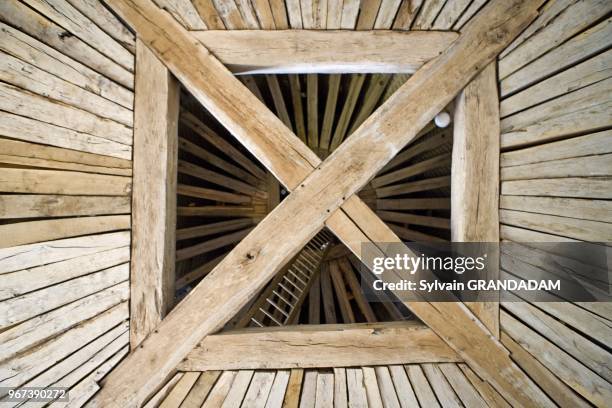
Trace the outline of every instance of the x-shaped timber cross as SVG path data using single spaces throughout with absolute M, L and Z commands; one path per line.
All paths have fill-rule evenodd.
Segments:
M 202 45 L 173 19 L 149 0 L 109 0 L 110 5 L 135 29 L 138 35 L 189 91 L 289 189 L 292 193 L 257 226 L 162 322 L 155 331 L 110 374 L 99 394 L 89 403 L 93 406 L 140 406 L 174 371 L 176 366 L 205 336 L 218 330 L 242 308 L 299 249 L 326 224 L 360 259 L 362 242 L 401 242 L 398 238 L 355 194 L 425 126 L 481 70 L 489 63 L 534 19 L 543 0 L 493 0 L 476 15 L 454 43 L 441 55 L 421 68 L 329 157 L 323 162 L 306 146 Z M 407 306 L 458 353 L 472 369 L 491 384 L 514 406 L 548 406 L 552 404 L 510 358 L 507 351 L 461 302 L 406 302 Z

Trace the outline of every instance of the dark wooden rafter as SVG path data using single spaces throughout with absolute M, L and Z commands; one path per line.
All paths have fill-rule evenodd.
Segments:
M 418 72 L 327 161 L 312 171 L 319 161 L 308 150 L 295 144 L 296 139 L 282 127 L 274 116 L 264 111 L 255 97 L 242 92 L 242 88 L 206 50 L 195 46 L 175 23 L 147 3 L 127 4 L 119 0 L 110 2 L 125 20 L 136 26 L 140 35 L 154 46 L 163 48 L 160 56 L 199 100 L 239 138 L 244 140 L 255 155 L 289 186 L 299 184 L 298 188 L 265 219 L 215 269 L 158 327 L 158 331 L 109 376 L 106 386 L 94 400 L 109 405 L 132 405 L 143 401 L 172 371 L 179 359 L 203 337 L 219 326 L 277 271 L 305 240 L 314 235 L 326 220 L 331 229 L 359 256 L 360 250 L 354 245 L 359 241 L 400 241 L 359 200 L 351 196 L 431 119 L 481 69 L 496 56 L 509 41 L 535 17 L 540 2 L 491 2 L 471 21 L 460 38 L 434 62 Z M 487 374 L 489 380 L 509 401 L 519 404 L 549 404 L 547 400 L 511 361 L 501 344 L 493 340 L 483 326 L 476 324 L 468 310 L 459 303 L 430 304 L 426 302 L 409 302 L 410 308 L 463 357 L 478 374 Z M 210 102 L 226 100 L 213 85 L 217 80 L 228 85 L 222 89 L 247 102 L 222 107 Z M 175 348 L 161 360 L 147 357 L 168 342 Z M 280 144 L 265 152 L 254 142 L 264 135 Z M 343 210 L 354 217 L 368 234 L 367 238 L 338 208 L 344 201 Z M 187 63 L 187 56 L 199 58 L 198 72 L 189 72 L 192 65 L 180 66 Z M 274 239 L 274 234 L 285 231 L 293 233 L 291 241 Z M 372 138 L 381 136 L 388 144 L 377 144 L 381 150 L 372 150 Z M 174 334 L 188 325 L 188 334 L 177 344 Z M 301 204 L 316 194 L 322 200 L 315 206 Z M 258 271 L 245 282 L 244 269 Z M 223 300 L 214 298 L 219 287 L 224 287 Z M 415 98 L 430 101 L 426 104 L 409 104 Z M 329 178 L 339 181 L 332 186 L 322 187 Z M 129 375 L 135 368 L 144 374 L 136 378 Z M 259 121 L 248 120 L 250 108 Z M 267 125 L 260 136 L 257 129 L 264 121 Z M 403 117 L 404 126 L 397 127 L 397 117 Z M 233 112 L 236 105 L 247 112 Z M 172 42 L 173 46 L 163 47 L 164 41 Z M 295 230 L 296 223 L 304 228 Z M 265 243 L 258 240 L 265 235 Z M 387 125 L 380 129 L 379 122 Z M 283 224 L 285 218 L 292 223 Z

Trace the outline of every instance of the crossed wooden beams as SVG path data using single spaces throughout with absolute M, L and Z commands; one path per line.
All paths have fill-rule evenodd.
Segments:
M 110 4 L 137 32 L 139 36 L 188 90 L 292 192 L 176 307 L 124 362 L 109 375 L 100 393 L 91 401 L 91 405 L 124 407 L 141 405 L 174 371 L 183 358 L 206 336 L 220 329 L 311 238 L 326 224 L 359 258 L 363 242 L 400 242 L 399 238 L 354 194 L 407 144 L 443 107 L 505 48 L 515 36 L 534 19 L 543 0 L 493 0 L 478 13 L 455 42 L 441 55 L 421 68 L 380 108 L 355 131 L 351 137 L 323 162 L 310 150 L 200 43 L 169 16 L 148 0 L 108 0 Z M 407 306 L 484 379 L 490 382 L 513 406 L 552 406 L 551 402 L 510 359 L 508 352 L 479 320 L 460 302 L 431 303 L 407 301 Z

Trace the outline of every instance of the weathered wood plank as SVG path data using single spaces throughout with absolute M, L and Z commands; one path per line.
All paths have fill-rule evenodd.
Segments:
M 127 195 L 131 192 L 131 178 L 129 177 L 51 170 L 39 170 L 8 168 L 4 168 L 0 174 L 0 192 L 7 192 L 43 194 L 90 195 L 120 196 Z
M 5 22 L 54 48 L 64 54 L 90 67 L 100 73 L 132 90 L 133 82 L 133 76 L 130 70 L 120 65 L 65 29 L 16 0 L 7 0 L 0 3 L 0 19 Z
M 514 196 L 502 195 L 500 198 L 500 209 L 513 210 L 535 213 L 553 215 L 571 218 L 612 223 L 612 202 L 604 200 L 582 199 L 577 199 L 557 197 L 542 197 Z
M 93 215 L 114 214 L 126 214 L 130 212 L 130 206 L 131 200 L 129 196 L 119 197 L 97 196 L 83 196 L 10 194 L 11 195 L 0 195 L 0 219 L 31 218 Z
M 553 179 L 542 179 L 505 181 L 501 183 L 501 195 L 537 196 L 568 197 L 582 198 L 612 199 L 612 186 L 610 181 L 611 177 L 585 178 L 571 178 Z
M 65 218 L 57 219 L 30 221 L 7 224 L 0 225 L 0 248 L 5 248 L 14 246 L 84 235 L 113 231 L 130 229 L 130 215 L 99 215 L 101 216 L 87 217 Z
M 255 30 L 216 31 L 211 30 L 192 33 L 207 49 L 234 73 L 361 73 L 365 72 L 388 73 L 413 73 L 427 61 L 437 56 L 457 38 L 457 34 L 450 32 L 399 32 L 379 30 L 358 32 L 302 30 Z M 252 52 L 244 53 L 244 48 L 248 48 Z M 273 49 L 267 45 L 274 43 Z

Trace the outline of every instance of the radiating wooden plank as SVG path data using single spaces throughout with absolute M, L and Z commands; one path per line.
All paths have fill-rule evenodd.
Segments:
M 406 372 L 402 366 L 398 365 L 390 365 L 389 369 L 395 388 L 397 394 L 398 400 L 402 408 L 414 407 L 418 406 L 418 402 L 411 385 L 408 379 Z
M 168 11 L 176 20 L 188 29 L 193 30 L 197 30 L 206 29 L 207 27 L 194 6 L 190 0 L 154 0 L 155 3 L 161 8 Z
M 401 2 L 400 7 L 393 23 L 393 29 L 405 30 L 409 30 L 424 0 L 407 0 Z
M 207 236 L 224 232 L 232 231 L 253 225 L 253 220 L 249 219 L 237 219 L 233 220 L 223 221 L 192 227 L 182 228 L 176 231 L 176 236 L 177 240 L 181 240 Z
M 254 373 L 252 370 L 241 370 L 237 372 L 237 373 L 229 389 L 221 407 L 226 408 L 239 407 L 244 398 Z
M 317 378 L 316 390 L 315 403 L 315 408 L 330 408 L 334 406 L 334 372 L 319 372 Z
M 346 406 L 348 405 L 347 384 L 346 370 L 343 368 L 334 368 L 333 370 L 334 380 L 333 405 L 339 407 Z
M 67 30 L 16 0 L 3 1 L 0 10 L 0 19 L 27 34 L 34 37 L 77 61 L 84 63 L 96 71 L 128 88 L 132 89 L 133 83 L 133 76 L 130 70 L 114 61 L 100 52 L 77 36 L 73 35 Z M 130 64 L 129 58 L 133 67 L 133 57 L 125 50 L 127 54 L 122 56 L 126 65 Z
M 193 0 L 193 5 L 208 29 L 225 29 L 224 24 L 212 0 Z
M 319 136 L 318 105 L 318 75 L 316 74 L 309 74 L 306 76 L 307 86 L 306 92 L 307 104 L 307 143 L 310 148 L 316 151 L 319 146 Z
M 346 289 L 346 284 L 343 278 L 343 275 L 340 269 L 337 261 L 331 261 L 329 269 L 330 275 L 340 310 L 343 323 L 355 323 L 355 318 Z
M 412 322 L 381 323 L 341 325 L 313 325 L 285 326 L 281 328 L 251 328 L 208 336 L 189 355 L 187 359 L 178 366 L 184 371 L 228 370 L 240 367 L 246 369 L 302 368 L 397 364 L 410 362 L 457 361 L 457 356 L 426 327 Z
M 45 312 L 64 305 L 127 280 L 128 274 L 128 264 L 124 263 L 104 270 L 70 280 L 47 288 L 32 292 L 0 302 L 0 309 L 2 313 L 0 320 L 0 327 L 5 328 L 36 316 Z
M 465 406 L 476 407 L 487 407 L 487 405 L 461 371 L 456 364 L 440 364 L 439 367 Z
M 160 408 L 178 408 L 186 397 L 189 392 L 196 382 L 199 377 L 201 373 L 197 372 L 186 372 L 170 392 L 160 405 Z
M 8 83 L 31 92 L 81 109 L 101 117 L 116 121 L 129 127 L 133 126 L 133 114 L 131 110 L 96 94 L 55 76 L 23 60 L 2 52 L 0 62 L 0 79 Z
M 11 194 L 9 195 L 0 195 L 0 219 L 30 218 L 93 215 L 110 214 L 125 214 L 130 212 L 130 205 L 131 201 L 130 197 L 84 196 Z
M 381 176 L 374 178 L 371 183 L 374 188 L 378 188 L 403 180 L 407 178 L 427 172 L 427 171 L 439 168 L 448 168 L 449 164 L 451 164 L 451 153 L 444 153 L 428 159 L 427 159 Z
M 396 394 L 396 390 L 392 381 L 391 375 L 388 367 L 375 367 L 376 376 L 378 384 L 380 390 L 380 394 L 384 407 L 395 408 L 400 408 L 400 405 L 398 397 Z
M 500 81 L 500 92 L 503 97 L 518 90 L 524 88 L 549 76 L 570 67 L 578 62 L 606 49 L 608 45 L 606 39 L 612 35 L 612 21 L 609 17 L 591 28 L 572 38 Z
M 35 221 L 29 221 L 0 225 L 0 248 L 3 248 L 77 236 L 129 229 L 130 227 L 130 215 L 102 215 L 91 217 L 83 217 L 39 220 Z
M 437 364 L 423 364 L 421 367 L 438 400 L 443 407 L 460 407 L 462 406 L 461 402 L 455 393 Z
M 378 12 L 374 26 L 375 29 L 390 29 L 401 4 L 401 0 L 382 0 L 380 8 Z
M 571 177 L 560 179 L 545 179 L 523 180 L 505 181 L 501 183 L 501 195 L 539 196 L 568 197 L 585 198 L 593 198 L 608 199 L 612 198 L 612 190 L 609 177 L 587 178 L 576 178 Z
M 30 63 L 62 79 L 119 104 L 127 109 L 133 109 L 133 92 L 100 74 L 82 63 L 77 61 L 32 37 L 4 23 L 0 23 L 0 29 L 3 35 L 0 39 L 0 48 L 5 52 Z M 101 4 L 94 2 L 76 2 L 83 6 Z
M 411 28 L 414 30 L 427 30 L 433 28 L 434 21 L 436 17 L 444 5 L 446 1 L 444 0 L 429 0 L 422 2 L 424 3 L 414 21 Z
M 607 382 L 595 374 L 579 362 L 557 347 L 503 311 L 501 317 L 501 326 L 512 338 L 539 361 L 579 394 L 595 405 L 605 406 L 607 400 L 612 398 L 610 387 Z
M 604 0 L 587 0 L 570 4 L 558 14 L 549 22 L 520 45 L 514 49 L 507 55 L 502 58 L 499 63 L 499 77 L 502 79 L 541 55 L 562 43 L 591 25 L 595 21 L 604 16 L 612 10 L 612 5 L 608 2 Z
M 608 176 L 612 175 L 612 154 L 601 154 L 601 155 L 562 159 L 530 164 L 501 168 L 501 180 L 542 179 L 546 178 L 550 179 L 554 178 L 577 177 L 589 177 Z
M 286 370 L 277 370 L 269 395 L 265 404 L 265 408 L 272 408 L 281 407 L 283 403 L 284 396 L 288 386 L 290 377 L 290 371 Z
M 205 401 L 202 405 L 202 408 L 216 408 L 221 407 L 237 374 L 237 371 L 224 371 L 221 375 L 210 392 Z
M 191 33 L 224 64 L 235 73 L 358 73 L 363 72 L 386 73 L 413 73 L 424 63 L 438 55 L 457 38 L 457 34 L 450 32 L 422 32 L 366 31 L 360 32 L 334 31 L 238 30 L 233 31 L 200 31 Z M 266 45 L 272 43 L 276 44 L 272 49 Z M 245 47 L 253 52 L 243 53 Z M 329 47 L 329 42 L 333 42 L 334 47 Z
M 176 250 L 176 261 L 180 261 L 194 257 L 201 254 L 210 252 L 216 249 L 236 243 L 245 237 L 253 228 L 247 228 L 239 231 L 234 232 L 187 247 Z
M 245 195 L 216 190 L 212 189 L 193 186 L 191 185 L 179 184 L 177 187 L 177 194 L 183 196 L 201 198 L 218 202 L 237 204 L 252 204 L 252 197 Z
M 568 139 L 508 152 L 501 154 L 501 167 L 508 167 L 570 158 L 609 153 L 612 153 L 612 146 L 608 142 L 612 136 L 612 131 L 608 130 Z
M 103 118 L 76 107 L 59 103 L 3 82 L 0 86 L 0 108 L 5 111 L 55 125 L 68 128 L 80 132 L 128 145 L 132 145 L 132 128 L 111 120 Z
M 330 151 L 335 150 L 342 142 L 347 135 L 348 126 L 359 96 L 363 84 L 366 76 L 362 74 L 351 75 L 351 79 L 349 85 L 349 90 L 340 115 L 337 122 L 329 148 Z
M 583 407 L 590 406 L 574 392 L 573 393 L 572 389 L 532 355 L 522 346 L 511 338 L 508 334 L 502 331 L 501 334 L 501 340 L 506 347 L 510 350 L 513 358 L 538 384 L 555 402 L 561 406 L 570 406 Z
M 451 221 L 446 218 L 418 215 L 409 213 L 386 211 L 377 211 L 377 216 L 378 214 L 382 220 L 410 224 L 428 226 L 434 228 L 447 229 L 451 229 Z
M 348 398 L 350 406 L 363 407 L 368 406 L 368 402 L 367 397 L 366 390 L 364 385 L 363 372 L 361 368 L 347 368 L 346 370 L 347 380 Z
M 439 13 L 436 17 L 432 26 L 433 29 L 444 30 L 450 30 L 453 25 L 457 22 L 461 15 L 466 9 L 470 4 L 473 0 L 457 0 L 455 1 L 446 1 L 443 6 Z
M 612 76 L 612 51 L 609 50 L 563 71 L 503 100 L 500 105 L 500 113 L 501 117 L 505 117 L 548 100 L 582 88 L 608 78 Z
M 334 122 L 337 105 L 337 101 L 340 83 L 341 79 L 341 75 L 337 74 L 333 74 L 328 77 L 328 92 L 325 107 L 324 115 L 321 130 L 320 145 L 321 149 L 327 150 L 329 147 L 331 138 L 332 128 Z
M 0 135 L 10 137 L 19 140 L 56 146 L 63 148 L 109 156 L 131 161 L 132 153 L 131 146 L 108 139 L 96 136 L 29 118 L 2 111 L 0 113 Z
M 300 398 L 300 394 L 304 372 L 304 370 L 300 369 L 292 369 L 290 372 L 290 376 L 289 381 L 286 392 L 283 402 L 283 407 L 290 408 L 297 408 L 299 403 Z
M 500 198 L 500 208 L 502 209 L 561 216 L 563 217 L 612 223 L 612 202 L 603 200 L 562 198 L 558 197 L 540 197 L 518 196 L 510 196 L 502 195 Z
M 83 346 L 119 324 L 128 317 L 128 307 L 126 302 L 114 307 L 92 319 L 52 339 L 41 346 L 21 355 L 17 358 L 0 363 L 1 383 L 3 387 L 18 387 L 55 364 Z M 3 391 L 0 395 L 4 396 L 9 391 Z
M 217 380 L 221 373 L 218 371 L 207 371 L 202 373 L 180 405 L 181 408 L 200 408 Z
M 254 374 L 241 406 L 247 408 L 247 407 L 258 408 L 264 408 L 274 382 L 275 378 L 275 372 L 271 371 L 259 371 Z
M 74 327 L 82 321 L 92 318 L 118 304 L 127 301 L 129 297 L 129 283 L 126 281 L 68 304 L 16 325 L 2 332 L 0 336 L 3 346 L 0 352 L 0 361 L 5 361 L 39 344 Z
M 426 378 L 421 367 L 415 364 L 416 365 L 409 365 L 405 366 L 406 371 L 410 380 L 410 382 L 421 406 L 434 407 L 440 407 L 440 406 L 431 387 Z
M 131 190 L 131 178 L 129 177 L 50 170 L 38 170 L 11 168 L 4 168 L 0 174 L 0 191 L 5 192 L 44 194 L 89 195 L 119 196 L 128 195 Z
M 72 170 L 95 173 L 130 176 L 132 173 L 131 169 L 132 165 L 131 161 L 122 159 L 47 146 L 6 139 L 0 139 L 0 148 L 3 152 L 0 155 L 0 162 L 31 167 L 52 168 L 57 169 Z

